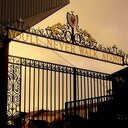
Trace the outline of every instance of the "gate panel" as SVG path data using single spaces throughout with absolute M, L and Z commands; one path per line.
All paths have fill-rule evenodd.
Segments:
M 112 89 L 112 83 L 107 78 L 108 74 L 81 69 L 50 63 L 30 59 L 26 58 L 22 58 L 13 56 L 9 56 L 9 71 L 8 76 L 9 74 L 8 80 L 9 78 L 8 87 L 8 116 L 10 124 L 15 124 L 18 128 L 22 127 L 27 128 L 31 126 L 37 126 L 37 122 L 44 121 L 43 125 L 51 126 L 52 125 L 54 126 L 56 121 L 64 120 L 63 115 L 78 115 L 86 119 L 89 119 L 92 113 L 96 113 L 98 105 L 106 101 L 111 99 L 110 94 L 107 93 Z
M 19 124 L 29 128 L 30 126 L 35 124 L 33 120 L 42 120 L 47 121 L 51 126 L 51 122 L 55 121 L 56 119 L 61 121 L 63 113 L 65 113 L 65 102 L 68 102 L 74 100 L 73 84 L 73 68 L 65 66 L 50 63 L 34 60 L 12 56 L 10 56 L 11 60 L 9 59 L 9 81 L 8 92 L 9 98 L 13 98 L 14 92 L 15 91 L 10 91 L 13 87 L 18 88 L 20 92 L 17 92 L 20 97 L 17 100 L 18 104 L 16 104 L 17 112 L 15 115 L 14 112 L 15 107 L 12 99 L 12 102 L 7 105 L 10 107 L 10 111 L 8 111 L 12 114 L 8 114 L 9 118 L 11 115 L 12 117 L 10 120 L 11 123 L 17 125 Z M 21 124 L 16 122 L 20 120 Z M 14 61 L 10 61 L 12 60 L 16 60 Z M 12 104 L 11 106 L 9 105 Z
M 76 69 L 76 109 L 76 115 L 80 115 L 79 116 L 84 118 L 88 120 L 89 119 L 91 118 L 90 115 L 98 112 L 97 108 L 99 104 L 101 104 L 109 100 L 111 100 L 112 95 L 110 91 L 112 90 L 112 83 L 111 81 L 107 79 L 108 75 L 108 74 L 98 72 L 87 70 L 80 69 Z M 72 102 L 66 102 L 65 104 L 66 114 L 72 114 L 72 109 L 74 109 L 74 101 L 70 101 Z

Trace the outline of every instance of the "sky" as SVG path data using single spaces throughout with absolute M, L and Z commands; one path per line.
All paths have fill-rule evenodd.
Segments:
M 128 0 L 79 0 L 81 1 L 75 0 L 70 0 L 70 4 L 61 9 L 50 16 L 33 27 L 36 28 L 46 28 L 47 26 L 51 26 L 59 22 L 63 24 L 67 23 L 66 19 L 66 15 L 68 11 L 69 12 L 73 11 L 79 18 L 79 27 L 84 30 L 87 30 L 92 36 L 99 44 L 103 44 L 103 46 L 111 46 L 116 45 L 120 50 L 121 48 L 124 52 L 128 53 L 128 38 L 127 34 L 128 26 Z M 104 62 L 81 57 L 67 54 L 53 51 L 41 48 L 36 48 L 28 46 L 22 44 L 18 44 L 14 42 L 10 42 L 10 49 L 9 54 L 14 55 L 41 60 L 44 61 L 56 63 L 65 65 L 78 67 L 81 68 L 86 69 L 103 72 L 106 73 L 110 73 L 110 74 L 124 68 L 124 66 L 119 66 L 117 65 Z

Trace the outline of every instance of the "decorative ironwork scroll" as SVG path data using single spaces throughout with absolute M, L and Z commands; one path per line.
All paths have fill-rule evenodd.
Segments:
M 30 28 L 29 26 L 25 26 L 25 25 L 22 19 L 18 19 L 18 21 L 14 23 L 5 23 L 0 25 L 0 35 L 4 35 L 13 40 L 16 36 L 22 33 L 30 34 L 48 39 L 55 40 L 59 42 L 62 42 L 80 47 L 86 48 L 97 51 L 102 52 L 107 54 L 111 54 L 113 55 L 122 57 L 122 65 L 128 65 L 128 54 L 124 52 L 115 45 L 114 45 L 110 47 L 105 47 L 101 44 L 98 43 L 91 35 L 91 34 L 86 31 L 81 29 L 78 24 L 79 20 L 77 15 L 74 15 L 74 12 L 69 13 L 68 11 L 67 16 L 67 23 L 65 24 L 57 23 L 52 26 L 48 26 L 48 27 L 44 29 L 40 29 Z M 35 42 L 34 44 L 30 44 L 33 45 L 38 46 L 39 44 Z M 11 32 L 13 33 L 9 33 L 9 29 Z M 24 42 L 25 44 L 25 41 L 21 42 L 23 43 Z M 91 58 L 94 59 L 94 57 Z M 57 49 L 52 49 L 55 50 Z M 17 41 L 19 41 L 18 39 Z M 87 57 L 86 55 L 85 57 Z M 90 56 L 89 57 L 90 59 Z
M 21 99 L 20 98 L 21 82 L 21 67 L 20 65 L 16 65 L 18 64 L 19 60 L 15 58 L 9 57 L 8 72 L 8 88 L 7 93 L 8 97 L 7 102 L 7 112 L 9 120 L 8 118 L 8 121 L 12 121 L 8 123 L 12 124 L 14 122 L 12 122 L 14 117 L 17 116 L 18 116 L 18 115 L 20 111 L 20 103 Z M 14 64 L 14 62 L 17 63 L 17 64 Z
M 9 67 L 10 67 L 9 70 L 10 68 L 9 72 L 10 72 L 9 74 L 13 74 L 11 73 L 12 71 L 16 73 L 15 74 L 17 73 L 17 76 L 14 78 L 18 81 L 16 82 L 20 84 L 19 81 L 20 79 L 21 81 L 20 75 L 21 71 L 20 70 L 22 69 L 19 69 L 23 66 L 34 68 L 47 70 L 52 71 L 64 73 L 69 74 L 74 74 L 74 72 L 73 67 L 62 65 L 57 64 L 53 63 L 46 62 L 37 60 L 33 60 L 28 58 L 24 58 L 10 55 L 9 58 L 9 63 L 11 63 Z M 78 68 L 76 68 L 76 75 L 85 76 L 87 77 L 91 76 L 93 78 L 100 78 L 102 77 L 106 79 L 106 76 L 110 75 L 106 73 L 97 72 L 89 70 L 82 69 Z M 15 65 L 15 70 L 14 67 L 12 69 L 12 64 Z M 11 77 L 13 76 L 9 75 L 9 78 L 13 78 Z

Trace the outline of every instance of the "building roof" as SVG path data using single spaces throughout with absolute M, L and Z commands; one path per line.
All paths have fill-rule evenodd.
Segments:
M 31 27 L 44 19 L 57 11 L 68 4 L 70 0 L 0 0 L 0 23 L 4 23 L 7 22 L 11 23 L 16 22 L 19 18 L 24 20 L 25 24 L 30 26 Z

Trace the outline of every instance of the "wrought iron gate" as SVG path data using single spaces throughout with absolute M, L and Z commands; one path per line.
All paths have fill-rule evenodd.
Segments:
M 98 103 L 101 103 L 105 101 L 110 99 L 108 91 L 112 89 L 112 83 L 107 78 L 108 74 L 81 69 L 66 66 L 62 65 L 35 60 L 13 56 L 9 56 L 9 61 L 8 94 L 8 114 L 10 123 L 16 123 L 17 118 L 21 117 L 20 118 L 25 127 L 32 125 L 28 122 L 35 120 L 44 120 L 51 123 L 57 119 L 62 121 L 62 115 L 65 114 L 73 115 L 75 114 L 85 118 L 89 120 L 89 112 L 91 111 L 96 112 Z M 21 116 L 21 113 L 24 114 L 24 116 Z
M 78 115 L 86 120 L 90 119 L 92 114 L 98 112 L 98 106 L 106 101 L 110 101 L 112 98 L 111 94 L 112 88 L 112 82 L 108 78 L 108 74 L 82 69 L 76 67 L 72 67 L 45 62 L 41 60 L 35 60 L 28 58 L 24 58 L 10 55 L 8 59 L 9 60 L 8 67 L 8 77 L 7 104 L 8 124 L 14 125 L 19 128 L 22 127 L 26 128 L 32 126 L 36 125 L 41 121 L 42 126 L 50 127 L 54 127 L 58 121 L 62 121 L 62 119 L 65 124 L 65 115 Z M 27 28 L 23 26 L 25 24 L 21 21 L 18 21 L 14 27 L 10 24 L 1 25 L 0 34 L 4 37 L 8 39 L 16 42 L 54 50 L 62 52 L 89 58 L 116 64 L 121 65 L 128 65 L 128 55 L 124 53 L 115 46 L 108 48 L 106 48 L 96 42 L 86 30 L 81 30 L 78 25 L 78 16 L 76 16 L 72 13 L 67 13 L 67 19 L 68 23 L 63 25 L 59 23 L 50 27 L 46 28 L 45 30 L 39 29 L 39 30 Z M 29 41 L 32 41 L 32 35 L 37 37 L 36 38 L 39 42 L 41 37 L 46 39 L 46 43 L 38 42 L 34 43 Z M 24 36 L 19 38 L 14 38 L 16 37 L 22 33 L 28 34 L 24 40 Z M 30 39 L 28 40 L 28 36 Z

